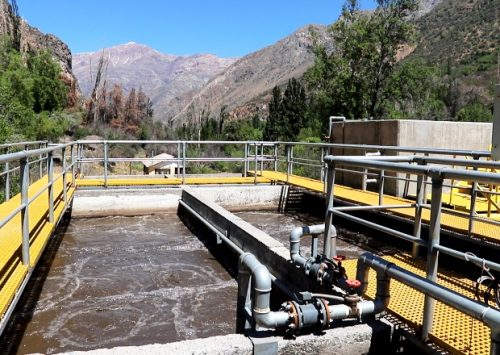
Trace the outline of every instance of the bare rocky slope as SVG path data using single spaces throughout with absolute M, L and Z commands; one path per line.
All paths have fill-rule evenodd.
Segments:
M 170 104 L 171 110 L 168 122 L 172 127 L 177 127 L 185 123 L 194 122 L 202 115 L 217 115 L 224 106 L 232 118 L 249 117 L 252 113 L 266 112 L 270 93 L 273 87 L 286 85 L 289 79 L 302 77 L 304 73 L 314 62 L 315 57 L 313 50 L 316 43 L 321 44 L 329 43 L 328 39 L 329 35 L 326 26 L 311 25 L 300 29 L 289 36 L 272 45 L 243 57 L 230 66 L 222 73 L 211 80 L 201 89 L 195 93 L 188 93 L 182 97 L 174 99 Z
M 67 44 L 62 41 L 57 37 L 51 34 L 44 34 L 36 28 L 31 26 L 26 21 L 20 20 L 20 43 L 21 51 L 25 53 L 31 51 L 38 52 L 44 50 L 48 50 L 61 66 L 63 79 L 70 89 L 68 106 L 72 106 L 76 105 L 80 94 L 78 83 L 72 71 L 72 54 Z M 6 0 L 0 0 L 0 36 L 7 36 L 12 37 L 14 32 L 13 17 L 12 9 Z
M 162 119 L 167 113 L 168 109 L 167 105 L 171 100 L 188 92 L 202 87 L 209 79 L 218 74 L 236 60 L 231 58 L 220 58 L 210 54 L 198 54 L 190 56 L 177 56 L 161 53 L 147 46 L 131 42 L 126 44 L 104 49 L 98 52 L 80 53 L 74 55 L 73 62 L 74 72 L 85 95 L 89 96 L 93 85 L 92 75 L 95 75 L 95 69 L 101 55 L 107 60 L 107 68 L 105 74 L 106 81 L 109 88 L 115 83 L 121 84 L 125 91 L 135 88 L 140 88 L 152 99 L 156 119 Z

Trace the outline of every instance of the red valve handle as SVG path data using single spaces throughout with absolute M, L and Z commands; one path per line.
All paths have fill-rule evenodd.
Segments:
M 338 256 L 334 256 L 333 259 L 336 261 L 342 261 L 346 259 L 346 256 L 342 255 L 336 255 Z
M 348 279 L 347 281 L 346 279 L 346 284 L 351 288 L 359 288 L 361 286 L 361 282 L 359 280 L 353 279 Z

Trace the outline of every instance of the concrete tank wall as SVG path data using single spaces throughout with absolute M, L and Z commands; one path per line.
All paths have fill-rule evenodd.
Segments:
M 410 120 L 378 120 L 374 121 L 350 121 L 334 123 L 331 134 L 333 143 L 393 146 L 421 148 L 438 148 L 445 149 L 485 151 L 490 149 L 492 130 L 492 123 Z M 339 173 L 337 181 L 342 184 L 358 188 L 362 187 L 362 178 L 360 174 L 346 173 Z M 388 178 L 385 184 L 385 192 L 397 196 L 402 196 L 405 189 L 405 184 Z M 366 152 L 357 150 L 335 149 L 333 155 L 362 155 Z M 414 183 L 406 188 L 411 195 L 415 189 Z M 400 179 L 407 176 L 399 175 Z

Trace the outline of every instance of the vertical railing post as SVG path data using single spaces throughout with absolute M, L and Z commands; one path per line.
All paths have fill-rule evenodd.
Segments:
M 425 190 L 425 182 L 428 176 L 421 175 L 417 175 L 416 197 L 414 226 L 413 235 L 414 237 L 419 239 L 421 238 L 422 216 L 423 206 L 425 198 L 424 194 Z M 412 257 L 417 259 L 419 252 L 420 245 L 416 243 L 413 243 L 412 248 Z
M 335 164 L 329 164 L 327 172 L 327 181 L 326 204 L 327 206 L 326 211 L 325 220 L 324 243 L 324 251 L 325 257 L 330 258 L 336 255 L 336 241 L 331 235 L 331 228 L 333 216 L 332 207 L 333 209 L 334 195 L 335 173 Z
M 249 169 L 248 154 L 248 143 L 245 143 L 244 146 L 244 167 L 243 176 L 246 177 L 247 177 L 247 173 Z
M 83 175 L 82 165 L 83 153 L 83 145 L 80 143 L 78 143 L 77 149 L 77 153 L 78 167 L 77 172 L 79 175 Z
M 9 162 L 6 162 L 5 165 L 5 201 L 9 201 L 10 199 L 10 166 Z M 9 148 L 7 148 L 6 153 L 7 155 L 9 152 Z
M 76 171 L 75 154 L 74 144 L 73 143 L 70 147 L 70 156 L 71 170 L 72 180 L 72 184 L 75 184 Z
M 440 243 L 441 216 L 441 212 L 443 180 L 440 176 L 435 174 L 432 178 L 431 213 L 429 231 L 429 238 L 427 252 L 427 265 L 426 267 L 427 279 L 433 282 L 437 282 L 437 276 L 439 252 L 436 248 Z M 436 300 L 426 294 L 424 301 L 424 308 L 421 339 L 426 342 L 429 338 L 429 334 L 432 329 Z
M 384 199 L 384 191 L 385 175 L 384 170 L 380 170 L 378 180 L 378 184 L 379 201 L 379 205 L 383 205 Z
M 39 179 L 41 179 L 43 175 L 43 164 L 42 160 L 43 158 L 43 154 L 40 154 L 39 157 Z M 39 146 L 40 149 L 44 148 L 44 144 L 47 148 L 48 144 L 49 143 L 40 143 Z
M 66 151 L 66 147 L 62 147 L 62 168 L 63 188 L 63 197 L 65 206 L 67 206 L 68 201 L 67 200 L 67 174 Z
M 53 182 L 54 182 L 53 175 L 53 152 L 49 152 L 47 158 L 48 181 L 48 191 L 49 213 L 49 221 L 50 223 L 54 223 L 54 203 Z
M 278 168 L 278 144 L 276 143 L 274 143 L 274 153 L 273 151 L 274 159 L 274 171 L 277 172 Z
M 257 184 L 257 178 L 258 160 L 258 147 L 257 142 L 254 142 L 254 184 Z
M 21 188 L 21 202 L 23 206 L 21 213 L 22 239 L 22 259 L 23 265 L 28 266 L 30 265 L 30 255 L 29 220 L 29 208 L 28 201 L 29 199 L 28 192 L 30 180 L 29 173 L 29 162 L 27 157 L 23 157 L 20 162 Z
M 294 145 L 291 145 L 290 148 L 290 175 L 293 175 L 293 162 L 294 154 L 293 156 Z
M 106 140 L 103 144 L 104 144 L 104 187 L 107 188 L 108 186 L 108 145 Z
M 471 198 L 469 215 L 468 234 L 469 237 L 472 237 L 472 235 L 474 227 L 474 220 L 476 212 L 476 202 L 478 186 L 477 180 L 472 182 L 471 191 Z M 474 161 L 479 159 L 478 155 L 473 157 Z M 473 167 L 474 172 L 475 171 L 479 170 L 478 169 L 477 167 Z
M 184 140 L 182 143 L 182 184 L 184 185 L 186 180 L 185 176 L 186 168 L 186 143 Z
M 321 147 L 320 160 L 321 167 L 320 168 L 320 178 L 321 182 L 325 183 L 325 167 L 324 158 L 325 154 L 324 147 Z
M 287 177 L 286 181 L 288 185 L 289 182 L 291 173 L 291 146 L 287 144 L 286 146 L 287 160 L 286 159 L 287 165 Z
M 179 142 L 177 142 L 177 172 L 176 176 L 179 180 L 180 176 L 181 160 L 181 143 Z
M 262 175 L 264 168 L 264 143 L 261 143 L 261 160 L 260 169 L 261 175 Z

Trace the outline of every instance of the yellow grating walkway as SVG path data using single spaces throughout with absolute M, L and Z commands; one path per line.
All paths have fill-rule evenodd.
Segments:
M 22 265 L 21 226 L 21 216 L 20 212 L 4 226 L 0 228 L 0 320 L 4 317 L 5 313 L 29 271 L 38 261 L 57 223 L 50 223 L 48 215 L 48 191 L 45 191 L 32 202 L 29 206 L 30 254 L 30 267 Z M 61 177 L 54 183 L 54 221 L 59 222 L 66 207 L 63 198 L 63 181 Z M 21 205 L 21 198 L 19 194 L 0 205 L 0 221 Z M 41 191 L 49 182 L 46 176 L 31 184 L 28 191 L 30 199 Z M 70 174 L 67 174 L 67 199 L 70 203 L 74 193 L 73 181 Z
M 361 205 L 378 205 L 378 193 L 368 191 L 364 191 L 336 184 L 334 188 L 334 194 L 336 198 Z M 466 234 L 468 230 L 469 216 L 465 213 L 461 216 L 452 215 L 448 213 L 443 208 L 441 218 L 441 224 L 443 228 L 457 232 L 462 234 Z M 478 238 L 485 239 L 496 242 L 500 242 L 500 226 L 491 223 L 480 221 L 474 221 L 473 235 Z M 324 185 L 321 181 L 292 175 L 289 179 L 288 183 L 294 185 L 318 192 L 324 193 Z M 285 173 L 270 171 L 262 171 L 261 176 L 274 181 L 286 182 L 287 178 Z M 415 209 L 412 207 L 402 209 L 388 209 L 392 214 L 408 218 L 415 219 Z M 384 195 L 383 204 L 409 204 L 415 202 L 407 199 Z M 424 222 L 429 223 L 430 219 L 430 210 L 424 209 L 422 212 L 422 218 Z
M 146 177 L 136 178 L 132 177 L 128 178 L 117 178 L 109 177 L 107 183 L 108 186 L 134 186 L 157 185 L 182 185 L 182 178 L 158 178 Z M 185 184 L 190 185 L 223 184 L 253 184 L 255 181 L 254 177 L 193 177 L 189 178 L 185 178 Z M 77 186 L 104 186 L 105 182 L 103 178 L 81 178 L 76 180 Z M 257 177 L 257 183 L 271 183 L 270 179 L 263 177 Z
M 433 324 L 433 329 L 430 335 L 431 340 L 445 349 L 455 354 L 490 354 L 490 329 L 482 323 L 442 303 L 437 302 Z M 391 298 L 388 310 L 403 321 L 418 329 L 422 324 L 422 320 L 424 300 L 424 294 L 417 291 L 395 280 L 391 280 Z M 438 276 L 438 283 L 443 286 L 470 298 L 474 298 L 474 287 L 471 281 L 449 272 L 439 271 Z M 423 262 L 413 260 L 410 255 L 403 254 L 395 256 L 386 256 L 384 259 L 425 278 L 425 266 Z M 370 270 L 369 285 L 365 296 L 374 299 L 376 290 L 376 274 L 375 270 Z M 356 275 L 357 260 L 348 260 L 343 262 L 349 277 Z

